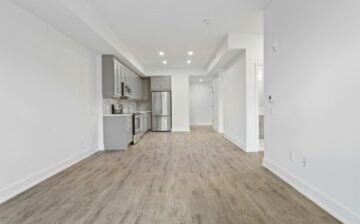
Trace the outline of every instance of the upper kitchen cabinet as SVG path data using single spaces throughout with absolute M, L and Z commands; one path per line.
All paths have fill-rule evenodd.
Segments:
M 103 97 L 106 98 L 120 98 L 121 96 L 121 82 L 123 81 L 123 77 L 121 76 L 122 72 L 122 68 L 120 63 L 116 61 L 116 60 L 113 56 L 109 55 L 106 55 L 102 56 L 102 81 Z
M 171 76 L 157 76 L 155 77 L 151 77 L 151 91 L 171 91 Z
M 142 82 L 142 99 L 145 101 L 150 101 L 151 93 L 150 82 L 150 78 L 144 78 Z
M 103 97 L 106 98 L 126 98 L 134 100 L 144 100 L 143 85 L 143 78 L 138 75 L 129 69 L 117 60 L 114 56 L 110 55 L 103 55 L 102 58 L 102 63 Z

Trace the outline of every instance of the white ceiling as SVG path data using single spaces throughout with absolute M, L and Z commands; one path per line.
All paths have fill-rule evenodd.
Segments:
M 262 33 L 263 25 L 262 9 L 264 8 L 268 0 L 156 0 L 152 1 L 146 0 L 88 0 L 92 7 L 115 32 L 144 67 L 154 67 L 165 66 L 161 64 L 162 59 L 157 55 L 160 50 L 166 52 L 164 58 L 168 61 L 167 68 L 205 68 L 208 64 L 227 33 Z M 202 21 L 205 19 L 211 19 L 213 24 L 205 25 Z M 191 50 L 195 53 L 191 58 L 187 55 L 187 50 Z M 186 62 L 189 57 L 192 61 L 192 65 L 187 65 Z

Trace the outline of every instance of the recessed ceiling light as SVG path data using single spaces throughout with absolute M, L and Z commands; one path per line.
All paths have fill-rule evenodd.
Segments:
M 162 61 L 163 64 L 167 64 L 167 61 L 165 60 Z
M 193 51 L 189 51 L 188 54 L 189 55 L 191 56 L 195 53 Z
M 162 51 L 160 51 L 159 54 L 160 56 L 164 56 L 166 54 Z
M 201 82 L 203 82 L 203 79 L 198 80 Z
M 187 60 L 187 64 L 191 64 L 191 60 Z

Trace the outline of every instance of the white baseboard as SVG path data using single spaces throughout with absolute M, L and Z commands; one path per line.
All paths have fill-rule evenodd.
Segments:
M 216 129 L 214 125 L 213 129 L 214 131 L 220 134 L 223 134 L 225 132 L 223 130 L 219 130 L 217 127 Z
M 105 145 L 104 144 L 100 144 L 99 147 L 98 151 L 102 151 L 106 150 L 105 147 Z
M 27 190 L 54 175 L 75 164 L 93 154 L 98 151 L 96 147 L 96 148 L 84 151 L 65 160 L 51 167 L 47 168 L 28 177 L 2 189 L 0 189 L 0 204 Z
M 246 145 L 244 143 L 237 140 L 235 138 L 224 132 L 224 137 L 230 141 L 244 151 L 247 152 L 246 147 Z
M 303 182 L 302 180 L 286 171 L 268 160 L 263 160 L 263 166 L 272 172 L 290 185 L 302 194 L 308 198 L 329 213 L 338 219 L 342 222 L 346 224 L 356 224 L 360 223 L 360 214 L 359 214 L 343 205 L 315 188 L 308 184 Z
M 172 129 L 172 132 L 190 132 L 190 129 Z
M 191 123 L 190 126 L 211 126 L 214 124 L 210 123 Z

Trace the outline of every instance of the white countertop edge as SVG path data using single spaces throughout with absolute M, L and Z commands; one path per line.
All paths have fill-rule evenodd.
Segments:
M 135 113 L 151 113 L 151 111 L 136 111 L 131 113 L 117 114 L 103 114 L 103 117 L 107 117 L 120 116 L 131 116 Z
M 122 117 L 127 116 L 131 116 L 134 114 L 103 114 L 103 117 Z

